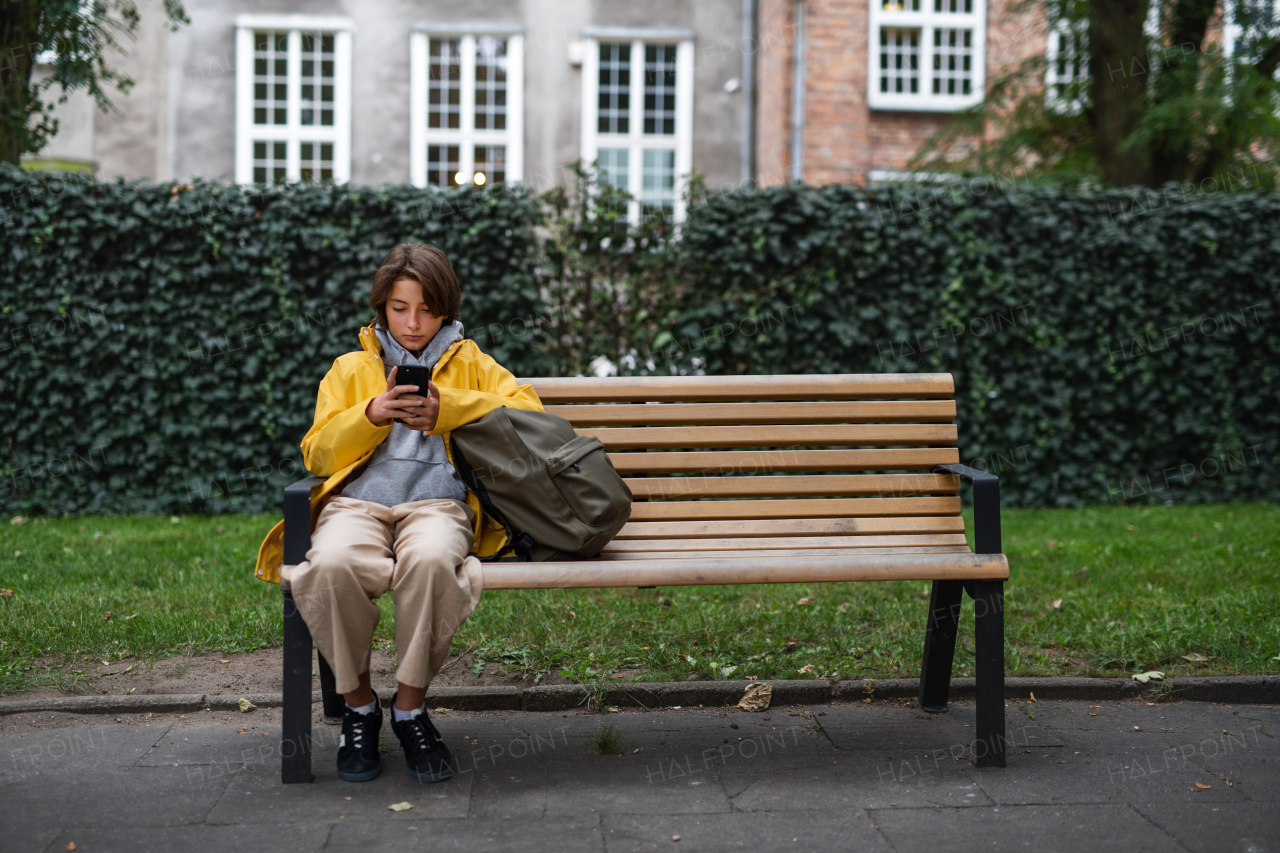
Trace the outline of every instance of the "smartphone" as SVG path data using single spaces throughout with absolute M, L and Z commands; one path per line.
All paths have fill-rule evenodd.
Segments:
M 419 394 L 424 397 L 429 396 L 428 383 L 432 379 L 433 371 L 431 367 L 419 365 L 396 365 L 395 385 L 415 385 L 419 387 Z

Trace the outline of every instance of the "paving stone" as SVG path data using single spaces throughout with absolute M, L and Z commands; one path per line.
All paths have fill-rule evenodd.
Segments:
M 1035 722 L 1047 725 L 1070 743 L 1080 743 L 1080 738 L 1071 738 L 1063 732 L 1077 731 L 1088 733 L 1087 743 L 1116 742 L 1131 746 L 1135 725 L 1148 734 L 1164 730 L 1174 732 L 1214 732 L 1237 724 L 1231 709 L 1214 704 L 1165 702 L 1149 705 L 1142 701 L 1104 702 L 1038 703 L 1032 706 Z
M 618 756 L 587 756 L 577 761 L 545 762 L 545 773 L 546 815 L 619 814 L 681 814 L 731 811 L 729 801 L 713 769 L 690 765 L 690 773 L 679 767 L 675 773 L 648 758 L 648 764 Z
M 438 783 L 420 783 L 408 776 L 402 756 L 390 754 L 384 755 L 381 776 L 367 782 L 353 783 L 338 779 L 335 763 L 317 763 L 313 768 L 314 781 L 308 784 L 281 784 L 279 767 L 250 764 L 235 774 L 207 818 L 209 824 L 254 824 L 278 822 L 283 814 L 296 821 L 332 821 L 345 814 L 348 818 L 381 818 L 395 814 L 387 809 L 390 805 L 407 801 L 414 805 L 416 815 L 422 819 L 465 818 L 468 813 L 473 774 L 460 774 Z
M 931 714 L 918 709 L 869 705 L 834 705 L 822 707 L 826 715 L 815 718 L 838 750 L 891 750 L 897 746 L 919 751 L 939 750 L 960 754 L 976 740 L 975 711 L 972 705 L 953 705 L 949 713 Z M 1029 746 L 1038 747 L 1062 746 L 1058 736 L 1037 720 L 1029 720 L 1014 707 L 1006 711 L 1006 736 L 1012 748 Z
M 89 828 L 180 825 L 201 822 L 222 796 L 231 777 L 227 775 L 217 778 L 189 777 L 186 771 L 193 768 L 159 767 L 139 767 L 124 769 L 105 764 L 78 768 L 75 772 L 33 773 L 0 788 L 4 814 L 3 830 L 31 830 L 70 826 Z
M 333 825 L 325 851 L 364 853 L 375 850 L 390 853 L 403 850 L 470 853 L 526 853 L 531 850 L 551 850 L 557 853 L 591 853 L 604 850 L 598 818 L 594 816 L 562 817 L 533 820 L 503 820 L 481 819 L 427 821 L 403 811 L 387 820 L 342 820 Z
M 989 804 L 993 802 L 971 777 L 967 761 L 956 762 L 944 752 L 937 755 L 915 754 L 905 751 L 887 752 L 859 751 L 846 753 L 817 762 L 791 756 L 777 761 L 732 763 L 720 769 L 719 774 L 736 810 L 749 811 L 804 810 L 818 812 L 829 810 L 841 811 L 855 805 L 865 808 L 932 806 L 961 807 Z
M 19 781 L 27 775 L 67 771 L 74 772 L 88 764 L 97 767 L 128 767 L 137 764 L 165 736 L 171 725 L 168 721 L 157 721 L 149 724 L 121 725 L 71 726 L 0 737 L 0 784 L 13 780 Z
M 1215 737 L 1207 737 L 1196 742 L 1185 744 L 1179 749 L 1179 755 L 1206 772 L 1203 783 L 1216 787 L 1228 786 L 1254 801 L 1280 803 L 1280 744 L 1251 728 L 1224 731 Z
M 1204 790 L 1194 784 L 1205 776 L 1200 768 L 1182 759 L 1176 752 L 1145 747 L 1126 748 L 1103 745 L 1093 749 L 1071 750 L 1050 750 L 1012 755 L 1006 768 L 976 768 L 973 772 L 978 783 L 996 803 L 1013 805 L 1034 804 L 1241 801 L 1244 796 L 1222 784 Z
M 838 813 L 826 815 L 795 811 L 672 816 L 668 815 L 610 815 L 602 818 L 602 830 L 609 853 L 626 853 L 630 851 L 685 850 L 713 853 L 720 851 L 753 851 L 787 849 L 834 851 L 887 851 L 891 849 L 863 811 L 843 809 Z M 673 837 L 679 835 L 679 843 L 673 843 Z
M 278 766 L 282 747 L 279 725 L 253 725 L 247 720 L 239 725 L 209 726 L 178 726 L 170 730 L 140 762 L 141 766 L 164 766 L 270 764 Z M 340 733 L 336 726 L 312 726 L 312 751 L 321 753 L 328 749 L 336 752 L 337 739 Z
M 1135 807 L 1154 824 L 1173 837 L 1185 848 L 1196 853 L 1267 853 L 1280 850 L 1280 811 L 1274 804 L 1245 802 L 1216 804 L 1204 803 L 1188 805 L 1140 804 Z
M 1125 853 L 1167 853 L 1176 847 L 1172 839 L 1127 805 L 1065 806 L 999 806 L 963 809 L 895 809 L 874 811 L 869 815 L 895 850 L 981 850 L 985 853 L 1003 853 L 1007 851 L 1035 851 L 1039 853 L 1078 853 L 1082 851 L 1121 851 Z
M 61 832 L 50 848 L 54 851 L 63 851 L 73 842 L 79 851 L 128 851 L 132 853 L 168 853 L 197 850 L 201 853 L 243 853 L 247 850 L 269 850 L 273 853 L 288 853 L 323 850 L 330 831 L 329 824 L 280 823 L 269 825 L 239 826 L 174 826 L 162 827 L 142 826 L 119 829 L 72 829 Z
M 0 810 L 0 853 L 39 853 L 49 847 L 58 834 L 58 830 L 54 828 L 10 827 L 4 813 Z M 65 850 L 64 846 L 53 848 L 59 850 Z
M 549 788 L 547 766 L 543 762 L 533 760 L 475 773 L 472 785 L 469 819 L 540 819 L 546 814 L 547 792 Z

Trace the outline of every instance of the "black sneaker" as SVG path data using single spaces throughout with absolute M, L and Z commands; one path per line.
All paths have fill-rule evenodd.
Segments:
M 424 708 L 418 716 L 402 721 L 397 721 L 393 710 L 391 723 L 393 731 L 399 739 L 405 754 L 409 775 L 418 782 L 435 782 L 444 780 L 453 775 L 451 754 Z M 394 707 L 395 699 L 394 695 L 391 703 Z
M 352 782 L 368 781 L 378 776 L 381 769 L 379 750 L 379 735 L 383 722 L 383 716 L 378 698 L 374 692 L 375 711 L 369 714 L 361 714 L 344 705 L 341 734 L 337 759 L 338 774 L 341 779 Z

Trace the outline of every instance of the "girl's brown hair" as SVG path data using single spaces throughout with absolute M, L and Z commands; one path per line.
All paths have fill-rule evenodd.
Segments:
M 386 305 L 396 280 L 403 278 L 414 279 L 421 284 L 424 303 L 435 316 L 443 318 L 446 323 L 459 320 L 462 295 L 455 273 L 443 252 L 436 246 L 423 244 L 401 243 L 392 248 L 374 275 L 370 296 L 370 304 L 383 328 L 387 327 Z

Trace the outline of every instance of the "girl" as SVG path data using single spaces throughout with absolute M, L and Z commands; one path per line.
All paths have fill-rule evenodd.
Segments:
M 476 497 L 467 493 L 450 461 L 449 432 L 500 407 L 543 410 L 537 395 L 466 338 L 458 318 L 462 297 L 457 279 L 445 255 L 434 246 L 407 243 L 394 246 L 374 276 L 369 302 L 377 317 L 360 332 L 361 350 L 338 357 L 320 384 L 314 421 L 301 444 L 306 469 L 328 479 L 314 502 L 322 504 L 306 559 L 291 572 L 292 596 L 322 655 L 331 664 L 345 704 L 337 762 L 339 777 L 349 781 L 371 780 L 381 771 L 378 742 L 383 716 L 369 677 L 372 638 L 381 613 L 372 600 L 394 591 L 398 688 L 392 699 L 392 728 L 403 747 L 410 775 L 417 781 L 440 781 L 452 775 L 451 755 L 425 711 L 425 691 L 447 657 L 453 635 L 478 604 L 483 590 L 479 557 L 495 553 L 505 544 L 505 531 L 483 513 Z M 395 383 L 397 364 L 434 366 L 434 378 L 426 388 Z

